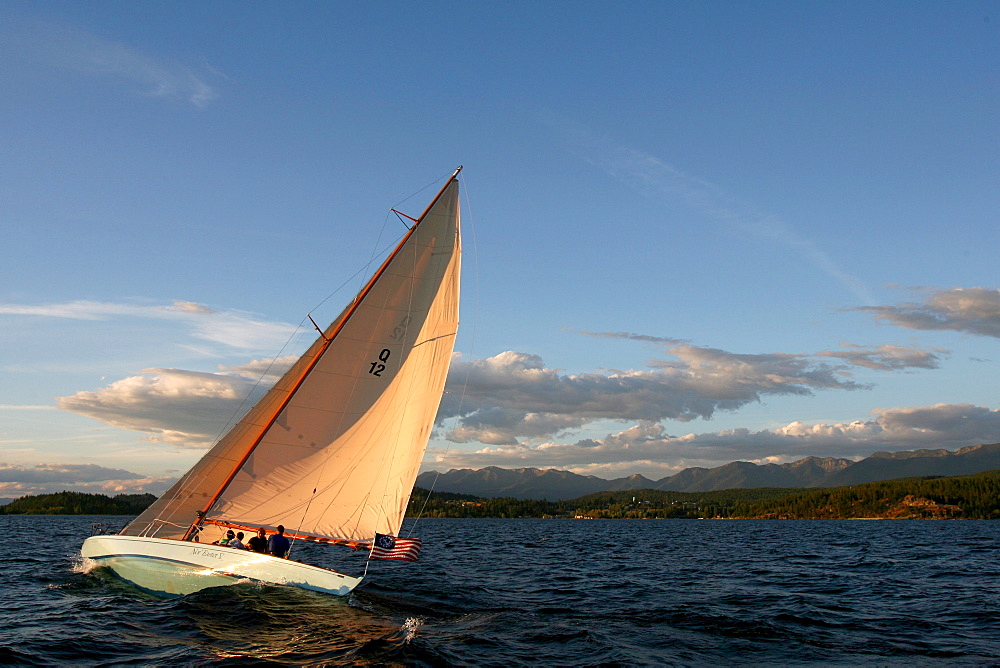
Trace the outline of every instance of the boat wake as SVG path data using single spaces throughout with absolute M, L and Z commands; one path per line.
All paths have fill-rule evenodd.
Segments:
M 418 618 L 408 617 L 400 629 L 403 643 L 409 643 L 415 638 L 417 629 L 422 625 L 423 620 Z

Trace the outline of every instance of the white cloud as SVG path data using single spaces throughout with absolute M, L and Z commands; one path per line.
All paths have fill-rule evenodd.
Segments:
M 40 464 L 33 467 L 13 466 L 5 464 L 0 464 L 0 482 L 4 483 L 13 482 L 36 483 L 45 482 L 96 482 L 112 480 L 140 479 L 141 475 L 120 469 L 112 469 L 92 464 L 77 465 L 67 464 Z
M 559 434 L 600 421 L 685 422 L 697 419 L 711 419 L 717 411 L 733 411 L 769 396 L 808 395 L 820 390 L 856 390 L 868 387 L 851 380 L 846 365 L 825 363 L 823 356 L 884 370 L 934 367 L 935 355 L 892 345 L 869 350 L 851 346 L 846 351 L 813 356 L 784 353 L 740 354 L 652 337 L 642 337 L 664 345 L 665 358 L 652 361 L 649 369 L 566 375 L 546 367 L 540 356 L 510 351 L 485 359 L 464 362 L 456 356 L 449 373 L 448 389 L 437 418 L 458 418 L 445 437 L 454 442 L 507 446 L 551 440 Z M 290 356 L 271 362 L 259 360 L 213 373 L 172 369 L 153 369 L 116 381 L 109 386 L 56 399 L 58 408 L 98 419 L 112 426 L 151 434 L 153 440 L 181 447 L 205 448 L 217 439 L 225 426 L 244 412 L 295 360 Z M 211 318 L 217 314 L 198 308 L 172 309 L 174 313 L 195 313 L 197 318 Z
M 125 378 L 93 391 L 82 391 L 70 396 L 55 399 L 58 408 L 97 419 L 114 427 L 151 434 L 150 440 L 184 448 L 205 448 L 212 445 L 225 427 L 246 412 L 295 361 L 295 356 L 287 356 L 272 360 L 255 360 L 241 366 L 223 367 L 223 371 L 216 373 L 171 369 L 149 369 L 138 375 Z
M 254 360 L 246 364 L 234 366 L 222 366 L 221 369 L 256 382 L 267 388 L 278 380 L 297 360 L 297 356 L 290 355 L 274 359 Z
M 0 405 L 0 411 L 42 411 L 55 410 L 55 406 L 39 405 Z
M 907 329 L 922 330 L 951 330 L 982 336 L 1000 338 L 1000 289 L 979 287 L 939 290 L 926 294 L 921 301 L 904 303 L 893 306 L 866 306 L 853 309 L 874 314 L 877 321 Z
M 296 330 L 295 326 L 284 323 L 262 321 L 240 311 L 217 311 L 197 303 L 186 301 L 176 301 L 167 305 L 153 305 L 131 304 L 79 300 L 65 303 L 33 305 L 0 304 L 0 315 L 45 317 L 96 321 L 132 318 L 167 321 L 187 327 L 191 336 L 201 340 L 246 350 L 275 350 L 285 345 Z
M 968 404 L 939 404 L 931 406 L 887 409 L 874 413 L 872 419 L 839 424 L 808 424 L 793 422 L 779 429 L 753 432 L 741 429 L 677 436 L 667 435 L 662 425 L 646 421 L 600 439 L 586 439 L 571 443 L 548 442 L 535 446 L 509 444 L 485 448 L 473 453 L 453 452 L 435 454 L 441 468 L 522 467 L 557 468 L 598 475 L 639 473 L 662 477 L 689 466 L 717 466 L 733 461 L 790 461 L 809 456 L 859 458 L 883 449 L 891 451 L 924 448 L 954 448 L 1000 441 L 1000 411 Z
M 851 344 L 844 344 L 842 351 L 825 351 L 816 354 L 820 356 L 835 358 L 853 365 L 884 371 L 906 370 L 911 368 L 932 369 L 938 368 L 940 359 L 947 351 L 940 349 L 923 350 L 918 348 L 895 345 L 882 345 L 871 348 L 866 348 Z
M 599 420 L 646 421 L 710 419 L 716 411 L 734 411 L 767 395 L 810 394 L 819 389 L 857 390 L 867 387 L 849 380 L 844 369 L 803 355 L 779 353 L 760 355 L 739 354 L 681 343 L 665 350 L 677 359 L 652 361 L 653 369 L 567 375 L 545 368 L 540 356 L 508 351 L 487 359 L 470 362 L 454 361 L 449 379 L 450 393 L 446 395 L 438 418 L 460 417 L 459 424 L 448 436 L 455 442 L 478 441 L 496 445 L 517 443 L 520 437 L 539 438 Z
M 261 396 L 267 388 L 245 377 L 233 374 L 198 372 L 173 369 L 151 369 L 140 375 L 126 378 L 94 391 L 82 391 L 68 397 L 57 398 L 56 403 L 60 409 L 92 417 L 117 428 L 148 433 L 153 441 L 166 443 L 178 447 L 203 448 L 210 446 L 218 437 L 228 421 L 235 420 Z

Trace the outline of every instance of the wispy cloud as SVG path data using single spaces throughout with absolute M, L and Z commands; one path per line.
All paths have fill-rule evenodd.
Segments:
M 0 405 L 0 411 L 42 411 L 55 410 L 55 406 L 37 405 Z
M 841 360 L 849 364 L 883 371 L 891 371 L 911 369 L 934 369 L 939 367 L 940 359 L 949 352 L 938 348 L 927 350 L 912 347 L 886 344 L 870 348 L 845 343 L 841 351 L 825 351 L 817 353 L 817 355 Z
M 609 175 L 653 200 L 681 203 L 704 217 L 742 232 L 764 238 L 790 249 L 849 290 L 864 304 L 874 304 L 875 300 L 861 280 L 840 268 L 834 260 L 813 241 L 805 237 L 791 224 L 772 214 L 761 211 L 726 194 L 722 188 L 704 179 L 687 173 L 655 156 L 619 144 L 606 137 L 598 136 L 583 124 L 567 118 L 549 114 L 543 118 L 546 123 L 564 133 L 583 159 Z
M 172 321 L 189 327 L 192 337 L 244 350 L 276 350 L 282 347 L 297 328 L 293 325 L 259 320 L 245 313 L 234 311 L 217 311 L 193 302 L 178 301 L 165 305 L 148 305 L 115 303 L 80 300 L 62 303 L 34 305 L 0 304 L 0 316 L 32 316 L 97 321 L 118 318 L 136 318 Z
M 956 287 L 944 290 L 928 291 L 920 301 L 903 303 L 891 306 L 863 306 L 852 309 L 873 314 L 878 321 L 911 330 L 948 330 L 968 333 L 973 335 L 1000 338 L 1000 289 L 981 287 L 964 288 Z
M 156 57 L 130 45 L 94 34 L 72 25 L 50 23 L 28 18 L 11 18 L 0 34 L 9 49 L 14 49 L 19 55 L 57 68 L 126 81 L 138 87 L 142 94 L 151 97 L 185 101 L 201 109 L 219 97 L 219 93 L 207 80 L 206 74 L 213 74 L 214 70 L 206 67 L 204 74 L 187 65 L 166 58 Z

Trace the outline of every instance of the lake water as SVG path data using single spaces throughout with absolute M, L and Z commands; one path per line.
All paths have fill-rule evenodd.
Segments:
M 282 587 L 248 584 L 206 590 L 179 600 L 148 598 L 99 569 L 86 574 L 77 555 L 93 521 L 115 522 L 114 518 L 0 516 L 3 533 L 0 591 L 5 602 L 0 617 L 0 663 L 35 665 L 466 665 L 470 666 L 593 665 L 980 665 L 1000 663 L 1000 522 L 946 521 L 421 520 L 416 528 L 426 545 L 418 563 L 373 561 L 366 581 L 347 599 Z M 362 569 L 364 557 L 334 548 L 321 548 Z

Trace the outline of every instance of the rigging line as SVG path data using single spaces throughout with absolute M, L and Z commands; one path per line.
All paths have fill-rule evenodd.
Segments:
M 466 177 L 463 181 L 464 198 L 468 212 L 468 223 L 472 239 L 474 277 L 472 330 L 468 353 L 471 361 L 474 354 L 479 308 L 479 272 L 478 249 L 475 221 L 475 217 L 473 213 L 468 179 Z M 441 475 L 437 470 L 427 494 L 411 526 L 407 537 L 411 537 L 416 529 L 417 522 L 421 520 L 432 495 Z M 456 412 L 456 422 L 460 416 L 466 396 L 471 367 L 467 367 Z M 444 454 L 445 458 L 450 450 L 451 441 L 447 439 Z
M 365 266 L 371 266 L 380 255 L 385 252 L 386 248 L 379 250 L 383 236 L 386 232 L 387 227 L 390 214 L 391 211 L 386 213 L 380 230 L 373 245 L 369 260 Z
M 391 208 L 386 214 L 370 255 L 370 259 L 365 263 L 330 294 L 313 307 L 311 311 L 316 311 L 360 275 L 367 276 L 367 271 L 378 258 L 386 254 L 399 245 L 400 240 L 406 233 L 401 234 L 382 245 L 382 239 L 388 224 L 389 215 L 395 210 Z M 420 190 L 418 194 L 440 180 L 438 180 Z M 412 195 L 403 200 L 404 202 L 410 199 L 415 195 Z
M 410 195 L 401 200 L 391 207 L 390 211 L 394 210 L 406 202 L 427 190 L 435 186 L 443 180 L 447 180 L 449 181 L 456 176 L 458 171 L 462 169 L 460 166 L 457 170 L 436 178 L 426 185 Z
M 444 175 L 435 179 L 415 192 L 401 200 L 394 205 L 387 211 L 380 231 L 375 244 L 371 257 L 367 266 L 370 266 L 380 254 L 385 252 L 392 245 L 384 247 L 381 252 L 377 250 L 382 237 L 386 230 L 390 213 L 396 213 L 397 217 L 402 215 L 415 223 L 411 226 L 405 226 L 408 232 L 419 223 L 420 219 L 414 218 L 396 210 L 404 203 L 412 199 L 418 195 L 440 183 L 442 180 L 446 180 L 446 185 L 454 179 L 462 168 L 460 167 L 449 175 Z M 420 218 L 430 210 L 429 205 Z M 431 205 L 436 202 L 437 198 L 435 198 Z
M 396 214 L 398 219 L 401 221 L 408 230 L 410 226 L 406 224 L 403 220 L 403 217 L 411 221 L 415 224 L 418 221 L 410 216 L 395 209 L 391 209 L 390 211 Z
M 374 262 L 376 258 L 386 253 L 397 245 L 401 235 L 378 251 L 378 243 L 376 241 L 375 250 L 373 250 L 371 259 L 365 263 L 359 268 L 332 292 L 315 305 L 311 310 L 310 313 L 317 310 L 345 288 L 360 275 L 364 276 L 368 275 L 367 271 Z

